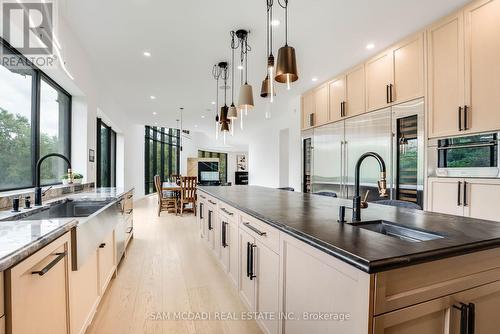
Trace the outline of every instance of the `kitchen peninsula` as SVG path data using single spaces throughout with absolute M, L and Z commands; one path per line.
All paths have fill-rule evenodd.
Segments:
M 500 226 L 495 222 L 372 204 L 364 211 L 362 224 L 350 225 L 350 209 L 346 213 L 347 223 L 337 223 L 339 205 L 352 206 L 352 201 L 252 186 L 251 187 L 200 187 L 199 220 L 201 237 L 206 240 L 240 294 L 241 298 L 251 311 L 266 312 L 279 312 L 283 315 L 297 315 L 307 311 L 329 314 L 349 314 L 350 321 L 297 321 L 286 319 L 259 320 L 259 324 L 265 332 L 276 333 L 286 328 L 286 333 L 325 332 L 338 330 L 343 333 L 442 333 L 445 328 L 457 328 L 475 322 L 477 333 L 493 333 L 498 324 L 490 306 L 500 306 Z

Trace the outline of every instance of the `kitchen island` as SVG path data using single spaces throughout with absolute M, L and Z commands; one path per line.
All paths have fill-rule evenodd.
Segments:
M 267 312 L 278 315 L 273 319 L 261 319 L 257 321 L 265 332 L 274 333 L 455 333 L 462 326 L 474 326 L 476 333 L 494 333 L 500 322 L 491 310 L 500 308 L 500 223 L 372 204 L 362 212 L 362 222 L 380 222 L 419 233 L 425 238 L 412 240 L 367 229 L 368 224 L 350 225 L 350 209 L 346 212 L 347 223 L 337 223 L 339 205 L 351 206 L 351 201 L 253 186 L 199 187 L 200 233 L 219 260 L 250 311 Z

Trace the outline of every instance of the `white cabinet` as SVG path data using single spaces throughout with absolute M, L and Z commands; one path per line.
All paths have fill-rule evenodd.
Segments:
M 232 284 L 237 287 L 238 285 L 239 262 L 238 225 L 238 217 L 235 210 L 224 207 L 219 210 L 219 215 L 220 247 L 220 261 Z
M 15 334 L 66 334 L 70 332 L 69 315 L 69 289 L 70 235 L 67 233 L 5 272 L 7 296 L 7 304 L 6 314 L 9 326 L 8 331 Z
M 206 219 L 207 211 L 206 202 L 200 195 L 200 199 L 198 201 L 198 206 L 199 206 L 198 210 L 199 214 L 197 216 L 198 224 L 199 226 L 200 236 L 203 240 L 204 239 L 206 238 L 207 230 Z
M 214 251 L 216 246 L 215 241 L 216 236 L 215 231 L 217 221 L 216 220 L 216 215 L 215 213 L 216 211 L 214 207 L 207 205 L 207 209 L 205 221 L 206 225 L 206 241 L 208 244 L 210 249 Z
M 486 179 L 458 178 L 428 178 L 428 210 L 430 211 L 449 214 L 496 221 L 500 221 L 498 205 L 498 200 L 500 197 L 500 180 Z
M 240 295 L 244 302 L 251 311 L 260 312 L 264 312 L 261 314 L 271 314 L 274 318 L 257 320 L 262 329 L 267 333 L 278 333 L 279 323 L 277 317 L 279 309 L 279 266 L 280 260 L 278 255 L 268 247 L 260 240 L 244 230 L 240 228 L 239 236 L 240 252 L 240 280 L 239 289 Z
M 314 333 L 369 333 L 370 305 L 370 275 L 360 271 L 349 265 L 288 235 L 282 234 L 281 247 L 282 267 L 282 277 L 283 304 L 282 313 L 287 314 L 293 314 L 294 318 L 289 320 L 285 319 L 282 322 L 282 329 L 284 333 L 291 334 Z M 339 320 L 309 320 L 320 314 L 336 314 L 340 317 L 349 315 L 349 319 Z
M 98 252 L 99 277 L 100 291 L 101 295 L 103 295 L 111 279 L 115 272 L 116 266 L 118 260 L 117 258 L 115 262 L 115 246 L 114 231 L 108 235 L 108 237 L 99 245 Z

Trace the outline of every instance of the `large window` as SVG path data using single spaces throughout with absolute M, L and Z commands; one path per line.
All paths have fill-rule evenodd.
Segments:
M 160 175 L 161 179 L 165 180 L 174 174 L 179 174 L 180 158 L 180 131 L 177 129 L 145 126 L 145 193 L 148 194 L 155 192 L 153 178 L 156 175 Z
M 219 177 L 221 184 L 223 184 L 227 183 L 227 153 L 213 152 L 208 151 L 198 150 L 198 157 L 201 158 L 218 158 L 219 160 Z
M 116 132 L 111 127 L 107 125 L 99 118 L 97 120 L 97 187 L 116 187 Z
M 61 153 L 70 159 L 71 96 L 36 67 L 26 67 L 27 60 L 0 38 L 0 54 L 9 55 L 9 59 L 17 58 L 21 60 L 18 67 L 13 61 L 9 61 L 9 67 L 0 66 L 0 190 L 7 190 L 33 187 L 35 183 L 35 166 L 39 158 L 48 153 Z M 65 162 L 57 158 L 47 158 L 42 166 L 41 175 L 41 181 L 43 185 L 47 185 L 59 183 L 67 168 Z

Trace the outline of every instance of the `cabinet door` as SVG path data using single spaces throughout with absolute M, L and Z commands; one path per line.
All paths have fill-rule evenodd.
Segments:
M 498 206 L 498 199 L 500 199 L 500 181 L 488 179 L 483 180 L 479 179 L 465 179 L 464 190 L 465 201 L 464 206 L 465 216 L 481 219 L 500 221 L 500 212 Z
M 100 245 L 98 251 L 98 255 L 100 290 L 101 296 L 104 294 L 105 290 L 115 271 L 115 254 L 114 235 L 113 231 Z
M 223 216 L 220 216 L 218 229 L 219 227 L 220 255 L 220 260 L 223 268 L 226 273 L 230 272 L 229 271 L 230 263 L 230 250 L 228 240 L 227 242 L 228 231 L 227 231 L 229 223 L 227 218 Z
M 366 108 L 365 97 L 365 70 L 364 63 L 348 72 L 345 77 L 346 86 L 345 93 L 345 116 L 354 116 L 365 112 Z
M 464 98 L 464 45 L 463 22 L 463 13 L 459 12 L 442 20 L 429 28 L 427 33 L 428 49 L 428 79 L 429 137 L 436 137 L 453 135 L 459 133 L 459 106 L 465 105 Z
M 9 291 L 6 314 L 9 318 L 7 322 L 9 327 L 7 332 L 18 334 L 64 334 L 69 333 L 69 298 L 68 294 L 69 286 L 69 232 L 43 248 L 6 272 L 6 290 Z
M 314 119 L 315 107 L 315 102 L 314 93 L 315 92 L 311 91 L 306 93 L 302 96 L 302 128 L 305 129 L 309 128 L 315 125 Z M 311 116 L 309 115 L 313 115 L 312 118 L 312 124 L 311 121 Z
M 463 195 L 462 191 L 464 179 L 448 178 L 428 178 L 428 210 L 434 212 L 456 215 L 463 216 L 464 212 L 463 205 Z
M 239 232 L 239 238 L 240 262 L 239 269 L 240 267 L 239 280 L 239 293 L 241 298 L 250 311 L 255 311 L 255 284 L 256 280 L 254 278 L 250 279 L 248 275 L 248 266 L 251 260 L 251 253 L 249 247 L 251 247 L 255 242 L 254 238 L 251 235 L 240 229 Z
M 400 103 L 424 96 L 424 64 L 423 41 L 423 33 L 420 33 L 402 42 L 393 49 L 394 74 L 393 83 L 394 81 L 394 86 L 392 90 L 392 103 Z
M 238 237 L 239 239 L 238 232 L 238 226 L 236 221 L 229 221 L 226 231 L 227 234 L 226 238 L 229 250 L 229 265 L 228 274 L 231 281 L 236 287 L 238 286 L 239 268 L 239 252 Z
M 385 107 L 390 104 L 387 87 L 392 83 L 393 73 L 393 68 L 392 51 L 385 52 L 369 61 L 365 64 L 366 72 L 366 95 L 367 111 L 373 111 Z
M 499 109 L 500 101 L 500 30 L 500 1 L 491 0 L 475 1 L 465 9 L 465 80 L 465 101 L 470 110 L 467 116 L 467 127 L 472 132 L 495 130 L 500 129 L 500 113 Z
M 215 227 L 216 223 L 215 219 L 214 210 L 211 206 L 207 207 L 206 228 L 207 233 L 206 234 L 206 240 L 208 244 L 210 249 L 215 250 Z
M 206 217 L 206 205 L 204 201 L 200 200 L 198 206 L 199 204 L 199 213 L 197 217 L 199 226 L 200 233 L 200 237 L 203 238 L 205 238 L 206 232 L 205 215 Z
M 215 209 L 212 214 L 213 218 L 213 225 L 212 223 L 213 229 L 213 250 L 217 258 L 220 260 L 221 252 L 221 233 L 220 218 Z
M 328 85 L 324 84 L 314 90 L 315 108 L 315 120 L 314 125 L 321 125 L 327 123 L 329 120 L 329 98 Z
M 279 310 L 279 266 L 280 264 L 278 255 L 258 241 L 257 240 L 255 249 L 256 285 L 257 294 L 256 299 L 256 312 L 262 312 L 272 314 L 278 314 Z M 266 333 L 273 334 L 278 333 L 278 319 L 272 320 L 261 320 L 259 324 L 264 328 Z
M 342 76 L 335 79 L 329 83 L 329 88 L 330 110 L 330 120 L 335 121 L 339 120 L 343 117 L 342 114 L 342 104 L 345 100 L 345 78 L 346 77 Z

